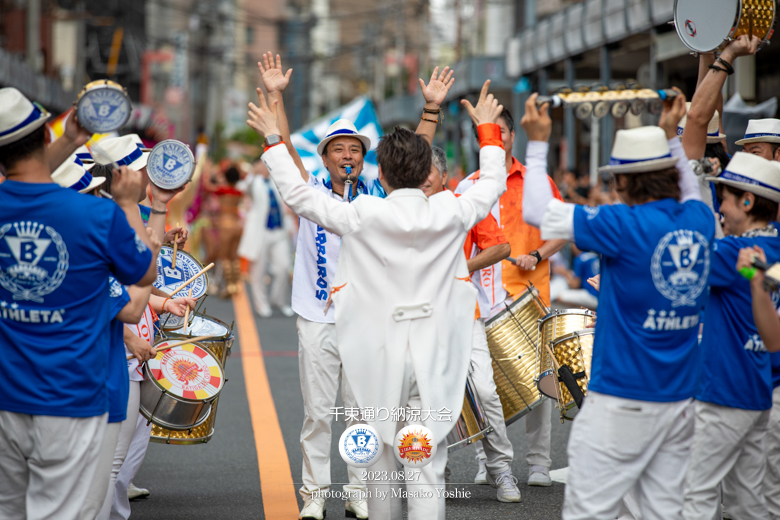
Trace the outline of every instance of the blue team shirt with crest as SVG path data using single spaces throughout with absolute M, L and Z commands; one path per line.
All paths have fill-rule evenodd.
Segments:
M 700 316 L 707 299 L 707 285 L 715 228 L 711 210 L 701 201 L 679 202 L 670 198 L 635 206 L 617 205 L 596 208 L 577 206 L 574 213 L 574 236 L 577 247 L 584 251 L 592 251 L 601 255 L 601 272 L 598 319 L 596 325 L 589 390 L 624 398 L 657 402 L 674 402 L 694 397 L 698 375 L 698 333 Z
M 710 279 L 711 293 L 704 317 L 704 330 L 702 335 L 700 366 L 702 366 L 696 399 L 728 407 L 752 410 L 766 410 L 772 407 L 773 380 L 770 355 L 759 335 L 753 317 L 750 283 L 736 269 L 739 250 L 757 245 L 764 249 L 770 265 L 780 260 L 780 238 L 763 236 L 751 237 L 729 236 L 715 241 Z M 773 292 L 773 301 L 777 304 L 779 295 Z
M 152 261 L 152 254 L 129 225 L 122 210 L 114 202 L 83 194 L 51 184 L 38 184 L 7 181 L 0 186 L 0 360 L 0 409 L 23 414 L 83 417 L 102 415 L 108 411 L 107 387 L 110 309 L 109 275 L 114 275 L 121 284 L 131 285 L 142 279 Z
M 108 359 L 108 375 L 107 384 L 109 403 L 108 423 L 120 422 L 126 420 L 127 403 L 129 395 L 129 378 L 126 361 L 123 337 L 124 324 L 116 318 L 119 313 L 131 299 L 125 287 L 116 280 L 113 276 L 109 276 L 110 315 L 110 341 Z

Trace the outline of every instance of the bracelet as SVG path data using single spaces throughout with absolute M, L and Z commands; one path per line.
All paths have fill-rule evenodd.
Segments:
M 423 112 L 425 113 L 437 115 L 441 113 L 441 108 L 434 110 L 423 108 Z
M 162 305 L 161 308 L 162 311 L 165 312 L 165 305 L 170 299 L 170 297 L 164 300 Z
M 723 72 L 727 74 L 728 75 L 729 74 L 727 70 L 714 64 L 710 64 L 709 66 L 708 64 L 708 68 L 713 70 Z
M 157 210 L 153 208 L 150 208 L 151 213 L 161 215 L 166 215 L 167 213 L 167 207 L 164 211 L 162 210 Z
M 735 70 L 731 64 L 724 60 L 719 56 L 718 56 L 715 61 L 723 65 L 728 75 L 730 75 L 734 74 Z
M 423 116 L 422 115 L 421 120 L 429 122 L 436 124 L 438 124 L 438 120 L 432 120 L 428 119 Z

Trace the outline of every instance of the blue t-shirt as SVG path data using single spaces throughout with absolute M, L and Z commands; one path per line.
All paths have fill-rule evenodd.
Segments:
M 109 314 L 111 320 L 110 325 L 110 340 L 108 360 L 108 370 L 107 387 L 109 403 L 108 423 L 120 422 L 126 420 L 127 403 L 129 395 L 129 377 L 127 369 L 123 337 L 124 324 L 116 318 L 118 314 L 130 300 L 129 294 L 123 285 L 118 282 L 114 277 L 110 275 L 109 280 L 110 309 Z
M 707 300 L 707 280 L 715 228 L 711 210 L 701 201 L 677 202 L 671 198 L 635 206 L 617 205 L 596 208 L 577 206 L 574 213 L 574 238 L 578 248 L 602 255 L 598 319 L 596 325 L 589 390 L 624 398 L 658 402 L 680 401 L 694 396 L 698 377 L 698 328 L 701 312 Z
M 702 367 L 696 399 L 728 407 L 752 410 L 766 410 L 772 407 L 772 374 L 770 356 L 759 335 L 753 317 L 750 283 L 736 269 L 739 250 L 757 245 L 763 248 L 770 265 L 780 260 L 780 237 L 742 237 L 728 236 L 715 242 L 709 282 L 711 287 L 709 302 L 705 312 L 700 361 Z
M 106 385 L 109 338 L 109 275 L 113 274 L 122 284 L 135 284 L 144 276 L 152 260 L 152 254 L 129 225 L 122 210 L 112 201 L 81 194 L 53 183 L 41 184 L 7 181 L 0 186 L 0 360 L 0 409 L 23 414 L 83 417 L 102 415 L 109 410 Z
M 780 386 L 780 352 L 770 353 L 770 357 L 772 370 L 773 388 L 776 388 Z
M 590 252 L 583 252 L 573 260 L 573 271 L 576 276 L 581 279 L 581 287 L 589 292 L 589 293 L 598 298 L 599 292 L 587 282 L 587 280 L 599 274 L 600 266 L 599 256 L 597 254 Z
M 268 183 L 269 203 L 269 209 L 266 227 L 270 230 L 276 229 L 282 226 L 281 214 L 279 204 L 272 187 Z M 263 182 L 267 182 L 264 179 Z

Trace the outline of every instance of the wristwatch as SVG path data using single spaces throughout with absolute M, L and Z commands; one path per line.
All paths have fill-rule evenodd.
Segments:
M 542 262 L 542 258 L 538 250 L 534 250 L 530 252 L 529 251 L 529 256 L 532 256 L 536 258 L 537 260 L 537 265 Z
M 267 136 L 265 140 L 265 146 L 268 147 L 273 146 L 282 142 L 282 139 L 280 135 L 276 134 L 272 134 L 272 135 Z

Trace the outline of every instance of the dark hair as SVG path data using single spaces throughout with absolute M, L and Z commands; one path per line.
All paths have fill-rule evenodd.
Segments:
M 720 161 L 720 165 L 723 170 L 731 159 L 726 150 L 725 146 L 723 142 L 719 142 L 717 143 L 710 143 L 706 145 L 704 157 L 712 158 L 716 158 Z
M 377 159 L 387 184 L 394 189 L 411 188 L 418 188 L 424 183 L 431 171 L 432 157 L 431 147 L 422 137 L 407 129 L 396 126 L 394 132 L 385 135 L 381 138 L 377 150 Z
M 45 157 L 45 142 L 46 130 L 45 125 L 43 125 L 31 133 L 17 141 L 11 143 L 0 147 L 0 162 L 6 170 L 11 169 L 17 162 L 39 154 Z
M 232 166 L 228 168 L 224 175 L 227 182 L 232 186 L 236 184 L 240 179 L 240 174 L 236 167 Z
M 513 117 L 511 113 L 508 109 L 504 107 L 499 117 L 503 119 L 511 133 L 515 130 L 514 125 L 514 121 Z M 479 140 L 478 132 L 477 127 L 473 122 L 472 124 L 472 130 L 474 135 L 477 140 Z
M 367 150 L 365 145 L 362 140 L 358 139 L 361 145 L 361 148 L 363 157 L 365 157 L 367 153 Z M 322 155 L 326 155 L 328 147 L 332 141 L 330 141 L 324 146 Z M 342 135 L 344 136 L 339 136 L 342 137 L 353 137 L 349 135 Z
M 90 169 L 90 174 L 94 177 L 105 177 L 106 181 L 98 188 L 110 194 L 111 194 L 111 189 L 114 171 L 112 165 L 105 165 L 97 163 Z
M 747 214 L 760 222 L 774 222 L 777 218 L 779 204 L 761 196 L 754 194 L 755 198 L 754 205 Z M 723 201 L 723 190 L 727 191 L 739 199 L 747 192 L 735 187 L 719 183 L 716 183 L 716 193 L 719 204 Z
M 681 191 L 679 187 L 679 173 L 676 167 L 658 171 L 633 174 L 619 174 L 615 175 L 615 186 L 618 191 L 624 191 L 629 198 L 636 204 L 641 204 L 653 200 L 658 200 L 670 198 L 680 201 L 681 195 Z M 618 182 L 618 178 L 625 179 L 625 183 Z

